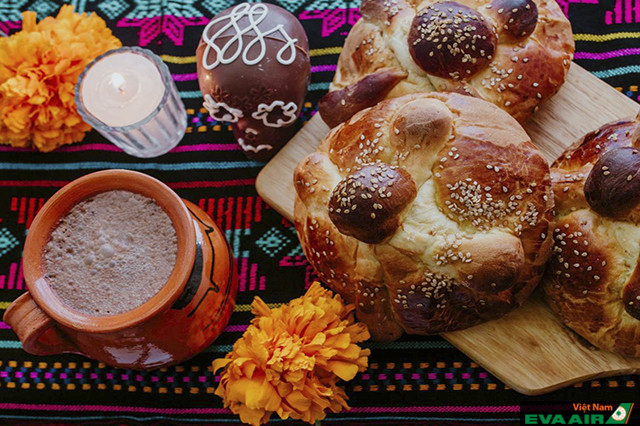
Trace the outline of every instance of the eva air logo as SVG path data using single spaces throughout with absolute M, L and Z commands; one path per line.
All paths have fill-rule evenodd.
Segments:
M 611 416 L 606 422 L 606 424 L 626 424 L 628 420 L 632 410 L 634 403 L 621 403 L 617 408 Z
M 601 425 L 605 424 L 610 425 L 628 425 L 634 403 L 621 403 L 614 410 L 615 405 L 611 404 L 593 403 L 573 403 L 571 407 L 567 407 L 567 404 L 557 406 L 558 410 L 550 409 L 551 407 L 544 407 L 547 413 L 526 413 L 530 406 L 524 405 L 522 414 L 521 423 L 528 425 Z M 532 410 L 541 408 L 533 405 Z M 566 408 L 573 408 L 572 412 Z

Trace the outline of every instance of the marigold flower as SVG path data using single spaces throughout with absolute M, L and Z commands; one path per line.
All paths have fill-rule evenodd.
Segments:
M 257 296 L 252 304 L 252 312 L 256 315 L 251 324 L 224 359 L 218 359 L 213 362 L 214 371 L 224 368 L 215 394 L 223 398 L 225 407 L 229 407 L 244 422 L 256 426 L 267 422 L 274 411 L 284 420 L 290 417 L 311 423 L 324 419 L 327 409 L 335 413 L 348 408 L 346 392 L 335 383 L 340 379 L 347 381 L 366 368 L 370 351 L 356 345 L 371 337 L 364 323 L 354 323 L 354 306 L 344 304 L 339 295 L 334 295 L 316 282 L 309 289 L 305 295 L 275 309 L 271 309 Z
M 56 17 L 48 17 L 36 24 L 36 13 L 28 11 L 22 14 L 23 19 L 22 30 L 10 37 L 0 39 L 0 143 L 21 147 L 33 146 L 42 151 L 50 151 L 61 145 L 80 141 L 91 127 L 83 121 L 77 112 L 74 100 L 75 85 L 80 74 L 89 62 L 107 51 L 121 47 L 121 43 L 106 26 L 105 21 L 95 14 L 76 14 L 72 5 L 63 5 Z

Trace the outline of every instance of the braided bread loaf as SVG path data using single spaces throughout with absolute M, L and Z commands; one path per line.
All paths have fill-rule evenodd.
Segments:
M 497 105 L 522 122 L 531 114 L 539 103 L 555 94 L 564 81 L 573 56 L 574 45 L 570 24 L 554 0 L 459 0 L 455 1 L 413 0 L 362 0 L 360 10 L 363 17 L 354 26 L 348 36 L 338 62 L 338 66 L 330 92 L 319 104 L 321 115 L 328 125 L 333 127 L 351 117 L 354 113 L 383 99 L 412 93 L 438 91 L 454 91 L 482 98 Z
M 555 247 L 544 288 L 549 304 L 566 325 L 600 348 L 630 356 L 640 357 L 640 225 L 640 129 L 637 119 L 610 123 L 587 135 L 563 153 L 552 166 L 552 180 L 558 221 L 554 233 Z
M 358 113 L 347 122 L 333 129 L 315 152 L 299 163 L 294 176 L 296 192 L 295 223 L 304 252 L 322 280 L 356 306 L 358 318 L 368 324 L 373 337 L 379 340 L 393 340 L 403 333 L 430 334 L 465 328 L 503 315 L 521 304 L 536 287 L 551 252 L 551 239 L 553 202 L 548 166 L 517 121 L 494 105 L 477 98 L 451 93 L 411 94 L 386 101 Z

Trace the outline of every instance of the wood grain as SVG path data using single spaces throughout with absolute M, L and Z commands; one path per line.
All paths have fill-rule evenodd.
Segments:
M 521 393 L 531 395 L 546 393 L 588 379 L 640 372 L 640 359 L 626 358 L 593 348 L 559 322 L 544 302 L 539 294 L 535 294 L 523 307 L 500 319 L 461 331 L 442 334 L 446 339 L 509 386 Z M 556 96 L 544 104 L 524 126 L 531 138 L 548 161 L 553 161 L 569 145 L 587 133 L 610 121 L 635 116 L 640 108 L 636 103 L 577 65 L 573 63 L 566 82 Z M 297 134 L 264 168 L 257 178 L 256 187 L 262 198 L 287 219 L 292 220 L 295 191 L 293 185 L 293 171 L 300 160 L 313 151 L 329 130 L 320 117 L 316 114 Z

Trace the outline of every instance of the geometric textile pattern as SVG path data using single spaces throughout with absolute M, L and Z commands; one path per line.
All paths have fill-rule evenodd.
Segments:
M 28 0 L 11 0 L 0 2 L 0 21 L 21 21 L 21 12 L 25 10 L 25 6 Z
M 122 14 L 128 9 L 129 5 L 126 0 L 106 0 L 99 3 L 97 7 L 101 16 L 107 19 L 113 20 Z
M 3 227 L 4 228 L 0 228 L 0 257 L 7 253 L 19 244 L 18 239 L 12 235 L 8 229 Z
M 291 240 L 286 236 L 282 232 L 276 228 L 272 228 L 256 241 L 256 245 L 262 249 L 265 253 L 271 257 L 275 257 Z

